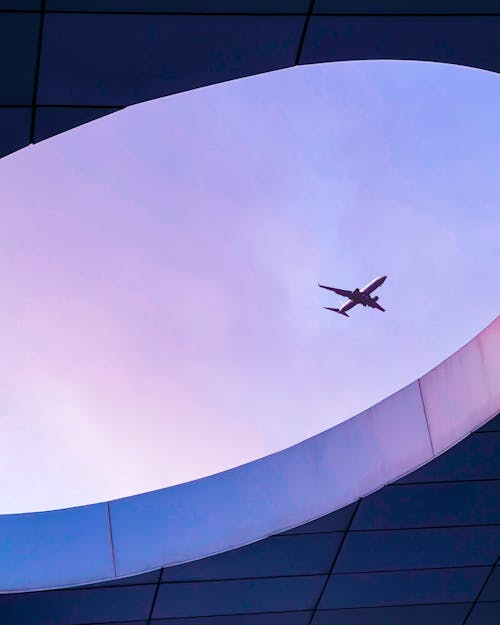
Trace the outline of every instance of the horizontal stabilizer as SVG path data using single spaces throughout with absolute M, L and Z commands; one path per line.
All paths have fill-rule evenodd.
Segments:
M 341 309 L 328 307 L 323 307 L 327 310 L 333 311 L 338 313 L 344 316 L 348 317 L 350 316 L 346 313 L 339 310 Z

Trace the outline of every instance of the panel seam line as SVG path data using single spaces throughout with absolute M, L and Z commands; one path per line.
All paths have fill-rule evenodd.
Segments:
M 297 66 L 299 65 L 300 59 L 302 52 L 309 23 L 310 18 L 312 14 L 313 9 L 315 0 L 310 0 L 309 9 L 305 19 L 304 26 L 299 43 L 299 45 L 296 56 L 294 65 Z
M 430 426 L 428 416 L 424 399 L 422 389 L 421 382 L 421 378 L 418 378 L 417 382 L 418 382 L 419 391 L 423 409 L 428 434 L 432 452 L 433 457 L 437 456 L 436 455 L 431 434 Z
M 477 604 L 480 597 L 482 593 L 486 587 L 496 567 L 500 561 L 500 554 L 496 560 L 496 561 L 491 568 L 479 590 L 474 600 L 467 613 L 463 622 L 463 625 L 466 625 L 469 620 L 474 609 Z
M 337 550 L 332 560 L 332 563 L 318 598 L 309 618 L 308 625 L 311 625 L 319 608 L 322 599 L 329 581 L 330 581 L 331 577 L 340 554 L 355 517 L 358 511 L 361 501 L 361 497 L 357 502 L 354 510 L 345 531 Z
M 35 68 L 32 102 L 31 105 L 32 109 L 31 118 L 30 134 L 29 143 L 34 144 L 35 121 L 36 113 L 36 106 L 38 95 L 40 70 L 42 47 L 42 43 L 44 27 L 45 11 L 46 0 L 42 0 L 40 11 L 39 33 L 37 51 L 37 56 Z
M 114 540 L 111 521 L 110 508 L 109 502 L 106 502 L 107 516 L 110 539 L 111 551 L 112 561 L 114 574 L 115 578 L 117 576 L 117 572 L 115 555 Z

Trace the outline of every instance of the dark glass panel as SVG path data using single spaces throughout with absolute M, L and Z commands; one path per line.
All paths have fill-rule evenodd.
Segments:
M 31 105 L 33 100 L 35 73 L 37 58 L 39 35 L 40 14 L 32 13 L 3 13 L 0 20 L 0 81 L 2 86 L 0 92 L 0 105 Z
M 313 609 L 317 601 L 327 576 L 310 576 L 308 577 L 266 578 L 251 580 L 243 580 L 165 583 L 161 584 L 152 618 L 184 617 L 195 616 L 289 611 L 304 611 Z
M 104 116 L 120 109 L 116 108 L 100 108 L 96 109 L 90 108 L 62 107 L 42 107 L 37 109 L 35 123 L 34 141 L 37 142 L 66 131 Z
M 349 532 L 344 543 L 336 563 L 334 572 L 377 571 L 405 569 L 450 567 L 484 565 L 493 565 L 500 551 L 500 526 L 490 526 L 486 527 L 470 527 L 393 531 Z
M 496 482 L 470 482 L 423 484 L 399 486 L 388 486 L 362 500 L 352 524 L 352 529 L 387 529 L 490 524 L 500 524 L 500 481 Z
M 342 531 L 347 529 L 353 514 L 356 507 L 356 502 L 339 510 L 310 522 L 299 526 L 286 532 L 286 534 L 314 533 L 319 532 L 325 532 Z
M 500 71 L 500 50 L 496 45 L 500 23 L 500 16 L 479 16 L 472 18 L 453 16 L 430 16 L 418 18 L 410 16 L 338 16 L 332 17 L 313 16 L 309 22 L 300 62 L 304 64 L 334 61 L 369 59 L 400 59 L 432 61 L 477 67 L 494 71 Z
M 194 618 L 168 619 L 161 619 L 152 621 L 152 625 L 253 625 L 309 625 L 312 612 L 303 612 L 291 612 L 229 615 L 221 616 Z
M 139 13 L 152 12 L 197 13 L 205 14 L 216 13 L 233 13 L 237 14 L 246 13 L 307 13 L 310 0 L 118 0 L 47 0 L 47 10 L 104 12 L 135 12 Z
M 320 604 L 320 609 L 327 609 L 357 607 L 369 607 L 393 605 L 473 602 L 483 583 L 489 570 L 486 566 L 473 568 L 449 569 L 440 569 L 421 571 L 394 572 L 332 575 L 329 580 Z
M 343 537 L 343 533 L 291 536 L 279 536 L 257 542 L 245 547 L 186 564 L 164 569 L 163 581 L 179 581 L 263 577 L 328 573 Z
M 478 430 L 478 432 L 495 431 L 500 431 L 500 414 L 494 418 L 492 419 Z
M 475 605 L 465 625 L 498 625 L 500 622 L 500 602 L 496 602 L 492 603 L 479 603 Z
M 500 455 L 498 451 L 500 447 L 500 431 L 477 434 L 472 434 L 452 448 L 423 467 L 399 480 L 398 484 L 408 483 L 455 480 L 500 479 Z
M 500 566 L 496 566 L 489 577 L 485 587 L 481 593 L 479 601 L 496 601 L 496 602 L 500 601 Z
M 40 10 L 41 6 L 41 0 L 0 0 L 0 10 L 9 10 L 9 9 L 18 11 L 27 10 Z
M 9 154 L 28 145 L 30 141 L 30 135 L 32 111 L 31 107 L 23 107 L 21 108 L 0 108 L 0 158 Z
M 245 76 L 290 66 L 294 63 L 305 17 L 271 16 L 227 16 L 48 14 L 45 19 L 39 91 L 41 104 L 59 104 L 105 106 L 120 106 Z
M 475 14 L 479 12 L 492 13 L 490 12 L 500 13 L 500 8 L 496 0 L 378 0 L 324 0 L 315 0 L 313 13 L 338 14 L 358 14 L 368 13 L 385 14 L 389 13 L 406 14 L 432 13 L 437 14 L 470 13 Z
M 441 605 L 421 605 L 368 608 L 341 609 L 337 610 L 321 610 L 316 613 L 311 625 L 462 625 L 471 604 L 445 604 Z
M 144 585 L 128 587 L 92 589 L 74 589 L 5 595 L 0 595 L 0 624 L 5 625 L 69 625 L 92 624 L 111 621 L 144 620 L 149 617 L 156 585 Z
M 80 586 L 80 588 L 99 588 L 119 586 L 130 586 L 146 584 L 156 584 L 160 580 L 161 569 L 158 570 L 134 576 L 112 580 L 84 586 Z

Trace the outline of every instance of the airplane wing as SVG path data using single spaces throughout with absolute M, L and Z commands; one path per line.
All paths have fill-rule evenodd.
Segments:
M 350 298 L 352 298 L 353 294 L 352 291 L 322 285 L 318 283 L 318 286 L 325 289 L 330 290 L 343 297 Z

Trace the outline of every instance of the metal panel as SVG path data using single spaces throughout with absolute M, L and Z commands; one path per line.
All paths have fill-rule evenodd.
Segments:
M 0 589 L 7 591 L 24 590 L 62 586 L 113 577 L 114 571 L 106 505 L 100 504 L 48 512 L 0 516 Z
M 483 332 L 442 363 L 421 378 L 421 388 L 435 452 L 438 453 L 453 445 L 487 419 L 497 413 L 500 406 L 500 325 L 500 316 L 483 331 Z
M 163 565 L 170 565 L 203 557 L 249 543 L 320 516 L 378 488 L 390 480 L 431 458 L 431 450 L 418 385 L 414 383 L 352 419 L 287 450 L 223 473 L 186 484 L 112 502 L 110 506 L 118 575 L 125 575 Z

